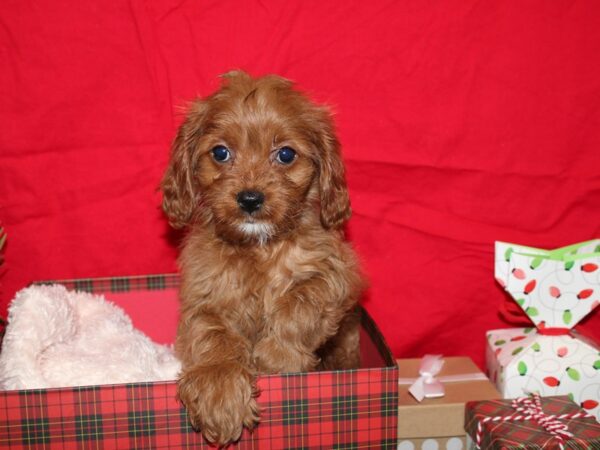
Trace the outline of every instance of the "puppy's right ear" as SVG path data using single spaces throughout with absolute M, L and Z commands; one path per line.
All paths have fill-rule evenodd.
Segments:
M 191 223 L 198 200 L 197 195 L 197 186 L 194 175 L 197 170 L 195 152 L 198 140 L 201 134 L 206 113 L 205 103 L 197 100 L 191 107 L 186 118 L 180 127 L 172 145 L 169 164 L 160 186 L 163 194 L 162 208 L 174 228 L 182 228 Z

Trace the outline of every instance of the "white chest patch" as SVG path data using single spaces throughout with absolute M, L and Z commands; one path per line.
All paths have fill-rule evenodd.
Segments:
M 244 233 L 248 235 L 257 236 L 261 244 L 264 244 L 272 234 L 273 228 L 271 225 L 263 223 L 251 223 L 247 222 L 239 225 L 239 229 Z

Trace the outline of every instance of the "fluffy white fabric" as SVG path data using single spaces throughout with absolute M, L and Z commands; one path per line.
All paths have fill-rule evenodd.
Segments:
M 130 319 L 123 310 L 101 297 L 85 293 L 69 291 L 60 285 L 33 286 L 18 292 L 9 309 L 8 323 L 0 357 L 0 390 L 58 387 L 169 380 L 175 379 L 181 367 L 170 347 L 156 344 L 133 326 Z

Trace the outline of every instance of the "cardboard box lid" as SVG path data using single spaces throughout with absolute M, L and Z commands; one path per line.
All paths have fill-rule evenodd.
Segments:
M 464 409 L 466 401 L 496 399 L 502 397 L 492 383 L 487 380 L 444 383 L 445 391 L 445 397 L 430 399 L 425 399 L 420 403 L 415 400 L 408 391 L 410 384 L 399 385 L 399 401 L 398 434 L 399 438 L 414 438 L 460 436 L 464 434 Z M 476 373 L 482 373 L 469 357 L 447 357 L 439 376 L 458 375 Z M 397 360 L 400 378 L 415 378 L 419 376 L 419 366 L 422 358 L 402 359 Z

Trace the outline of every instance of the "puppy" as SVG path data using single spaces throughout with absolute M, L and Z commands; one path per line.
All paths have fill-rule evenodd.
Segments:
M 355 255 L 343 236 L 342 227 L 351 214 L 339 146 L 329 112 L 325 108 L 314 105 L 287 80 L 276 76 L 253 78 L 242 71 L 226 74 L 220 90 L 208 97 L 194 102 L 174 141 L 170 162 L 162 183 L 164 209 L 173 227 L 188 229 L 179 261 L 182 275 L 181 296 L 181 315 L 175 349 L 182 362 L 177 394 L 187 409 L 192 425 L 214 444 L 223 445 L 238 439 L 244 426 L 250 429 L 259 421 L 255 382 L 257 374 L 354 368 L 359 365 L 358 319 L 355 307 L 363 286 Z

